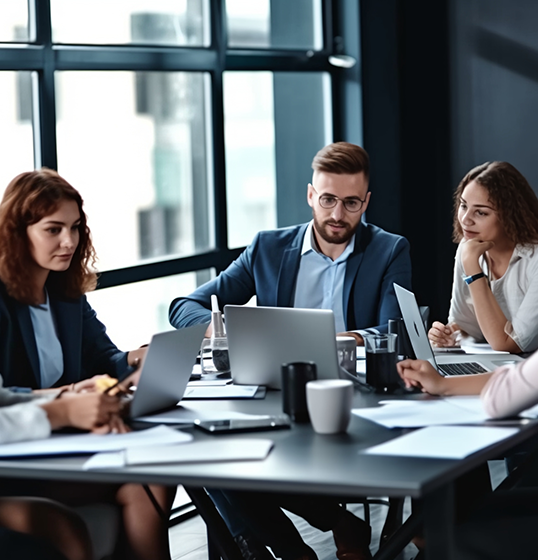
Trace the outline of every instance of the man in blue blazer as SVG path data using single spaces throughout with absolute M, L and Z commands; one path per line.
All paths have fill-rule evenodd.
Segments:
M 310 223 L 288 228 L 260 232 L 249 247 L 218 277 L 200 287 L 188 296 L 175 299 L 170 306 L 170 323 L 177 328 L 210 322 L 211 295 L 216 294 L 221 308 L 227 304 L 245 304 L 255 295 L 259 306 L 271 306 L 332 309 L 335 317 L 336 332 L 350 334 L 363 343 L 362 333 L 367 329 L 387 330 L 388 319 L 401 317 L 393 286 L 394 282 L 411 289 L 411 266 L 408 241 L 367 223 L 362 219 L 372 195 L 368 190 L 369 160 L 367 153 L 359 146 L 340 141 L 325 147 L 314 156 L 312 183 L 308 185 L 307 200 L 312 209 L 313 219 Z M 303 542 L 290 520 L 281 512 L 280 506 L 294 512 L 322 531 L 332 530 L 339 560 L 369 560 L 370 527 L 329 497 L 317 498 L 309 496 L 263 495 L 247 492 L 222 491 L 211 489 L 209 493 L 228 524 L 245 557 L 264 558 L 263 547 L 257 547 L 254 539 L 247 531 L 272 549 L 274 554 L 284 560 L 316 560 L 316 553 Z
M 388 320 L 401 316 L 393 287 L 394 282 L 411 290 L 411 265 L 408 242 L 405 238 L 385 231 L 361 220 L 369 204 L 371 194 L 368 190 L 368 156 L 361 147 L 339 141 L 324 148 L 315 157 L 312 166 L 314 170 L 312 184 L 308 184 L 307 201 L 312 208 L 313 220 L 308 224 L 258 233 L 251 245 L 218 277 L 200 287 L 188 296 L 175 299 L 170 306 L 170 322 L 176 329 L 210 321 L 211 295 L 216 293 L 221 308 L 227 304 L 245 304 L 255 295 L 259 306 L 330 308 L 334 310 L 337 332 L 351 332 L 361 344 L 360 330 L 371 328 L 386 332 Z

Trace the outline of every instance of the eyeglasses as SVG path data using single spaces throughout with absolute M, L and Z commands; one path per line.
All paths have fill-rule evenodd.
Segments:
M 341 201 L 344 207 L 348 212 L 353 213 L 359 212 L 366 200 L 362 200 L 358 197 L 351 197 L 343 199 L 332 195 L 325 194 L 319 195 L 314 187 L 312 185 L 312 189 L 318 194 L 318 199 L 321 207 L 325 209 L 331 209 L 335 207 L 338 201 Z

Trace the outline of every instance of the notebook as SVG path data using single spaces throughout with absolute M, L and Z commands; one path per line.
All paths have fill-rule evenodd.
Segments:
M 404 321 L 416 358 L 429 361 L 437 370 L 440 374 L 445 376 L 475 374 L 489 372 L 503 365 L 522 360 L 520 356 L 512 354 L 506 354 L 494 356 L 480 355 L 451 354 L 435 356 L 426 332 L 415 297 L 413 293 L 394 283 L 394 287 Z
M 281 364 L 299 361 L 312 361 L 316 363 L 318 379 L 338 378 L 340 369 L 337 356 L 335 324 L 333 310 L 270 307 L 255 307 L 226 305 L 224 309 L 231 372 L 234 384 L 263 385 L 273 388 L 281 389 Z
M 174 406 L 182 399 L 200 348 L 207 327 L 206 323 L 192 327 L 156 334 L 152 338 L 143 365 L 138 385 L 131 402 L 130 413 L 131 418 L 135 418 L 145 415 L 155 413 Z

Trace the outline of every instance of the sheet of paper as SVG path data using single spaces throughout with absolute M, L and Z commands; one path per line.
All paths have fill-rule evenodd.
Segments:
M 423 427 L 427 426 L 478 423 L 485 421 L 488 417 L 482 408 L 479 397 L 470 397 L 463 400 L 440 399 L 424 400 L 409 400 L 381 401 L 384 405 L 372 408 L 353 409 L 352 413 L 380 424 L 388 428 Z
M 260 418 L 267 415 L 252 415 L 244 413 L 226 410 L 207 410 L 201 411 L 182 404 L 177 406 L 175 409 L 153 415 L 136 418 L 137 421 L 159 424 L 179 424 L 192 425 L 194 421 L 198 419 L 203 420 L 221 420 L 247 418 Z
M 127 449 L 125 455 L 126 465 L 152 464 L 179 463 L 237 461 L 264 460 L 273 446 L 273 441 L 265 439 L 232 439 L 227 438 L 208 441 L 196 442 L 179 446 L 153 446 Z
M 241 385 L 223 385 L 225 386 L 195 387 L 187 387 L 185 394 L 183 399 L 219 399 L 242 398 L 253 398 L 259 386 Z
M 368 454 L 410 457 L 442 458 L 447 459 L 460 459 L 513 435 L 517 432 L 517 428 L 461 426 L 431 426 L 402 436 L 385 443 L 369 448 L 363 452 Z
M 213 379 L 209 380 L 205 379 L 201 379 L 199 380 L 195 380 L 188 383 L 187 387 L 199 387 L 224 386 L 228 385 L 232 383 L 232 379 Z
M 97 453 L 85 462 L 82 467 L 83 470 L 92 470 L 114 468 L 121 468 L 125 466 L 125 453 L 123 450 L 116 452 L 105 452 Z
M 478 343 L 468 339 L 462 339 L 460 343 L 460 347 L 468 354 L 510 354 L 506 351 L 498 351 L 494 350 L 488 343 Z
M 179 443 L 192 440 L 192 435 L 175 430 L 165 426 L 158 426 L 150 429 L 121 434 L 108 434 L 104 435 L 92 434 L 81 434 L 61 436 L 53 436 L 47 439 L 6 444 L 0 445 L 0 457 L 28 456 L 94 453 L 104 451 L 115 451 L 138 445 Z
M 523 411 L 518 415 L 525 418 L 538 418 L 538 405 L 536 405 L 532 407 Z

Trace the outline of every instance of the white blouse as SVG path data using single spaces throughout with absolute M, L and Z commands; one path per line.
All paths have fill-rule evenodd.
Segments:
M 49 437 L 51 433 L 51 427 L 46 412 L 38 405 L 51 399 L 55 396 L 53 395 L 45 397 L 28 394 L 15 393 L 7 389 L 3 388 L 3 381 L 0 376 L 0 443 L 6 443 L 25 440 L 38 439 Z
M 538 245 L 530 246 L 517 245 L 514 250 L 506 272 L 501 278 L 489 281 L 492 292 L 507 320 L 504 330 L 516 343 L 523 352 L 529 352 L 538 349 Z M 462 243 L 460 243 L 455 257 L 454 276 L 451 302 L 448 321 L 457 323 L 461 329 L 478 341 L 483 341 L 484 337 L 479 327 L 473 304 L 469 286 L 462 280 L 465 275 L 461 257 Z M 480 258 L 481 269 L 488 275 L 487 263 L 484 258 Z

